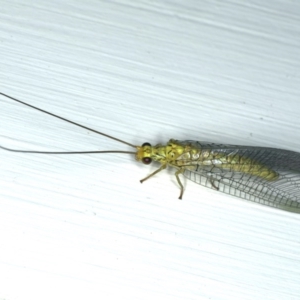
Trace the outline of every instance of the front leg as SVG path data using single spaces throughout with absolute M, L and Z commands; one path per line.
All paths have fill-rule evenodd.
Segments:
M 166 169 L 167 164 L 163 164 L 160 168 L 155 171 L 143 179 L 139 181 L 142 183 L 151 177 L 163 170 Z

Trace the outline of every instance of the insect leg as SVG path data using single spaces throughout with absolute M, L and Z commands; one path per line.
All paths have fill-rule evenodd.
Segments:
M 212 186 L 215 190 L 219 190 L 219 187 L 216 186 L 213 179 L 211 178 L 210 177 L 210 182 Z
M 184 189 L 184 188 L 180 180 L 179 175 L 179 174 L 183 174 L 185 170 L 184 168 L 181 168 L 175 173 L 176 179 L 180 187 L 180 191 L 181 189 L 179 199 L 181 200 L 183 195 Z
M 142 183 L 148 179 L 161 171 L 165 169 L 167 165 L 165 164 L 164 163 L 161 167 L 146 177 L 139 181 Z

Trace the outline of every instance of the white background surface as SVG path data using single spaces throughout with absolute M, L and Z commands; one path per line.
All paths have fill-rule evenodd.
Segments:
M 136 144 L 167 142 L 170 138 L 277 147 L 300 151 L 299 129 L 300 125 L 300 2 L 287 0 L 265 1 L 121 1 L 8 1 L 0 0 L 0 91 L 75 121 Z M 54 156 L 12 153 L 1 151 L 0 174 L 0 299 L 296 299 L 300 299 L 300 216 L 236 199 L 185 181 L 186 190 L 182 201 L 178 201 L 179 190 L 172 171 L 163 172 L 141 185 L 138 181 L 157 167 L 140 165 L 129 155 L 96 155 Z M 0 97 L 0 144 L 11 148 L 55 151 L 66 150 L 81 150 L 130 149 L 126 146 L 34 111 Z

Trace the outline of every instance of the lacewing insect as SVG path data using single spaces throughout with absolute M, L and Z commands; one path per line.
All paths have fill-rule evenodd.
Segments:
M 180 141 L 171 139 L 166 145 L 159 144 L 155 146 L 145 143 L 140 146 L 136 146 L 127 142 L 90 128 L 64 118 L 34 106 L 0 92 L 0 95 L 39 111 L 121 143 L 125 144 L 135 149 L 135 151 L 123 151 L 115 150 L 93 151 L 50 152 L 12 149 L 0 146 L 4 150 L 25 153 L 52 154 L 80 154 L 103 153 L 121 153 L 134 154 L 137 161 L 149 164 L 154 160 L 162 165 L 155 171 L 140 181 L 141 183 L 170 166 L 176 169 L 175 176 L 180 189 L 179 199 L 182 199 L 184 188 L 180 179 L 181 175 L 203 186 L 247 200 L 289 211 L 300 213 L 300 153 L 286 150 L 272 148 L 217 144 L 190 140 Z

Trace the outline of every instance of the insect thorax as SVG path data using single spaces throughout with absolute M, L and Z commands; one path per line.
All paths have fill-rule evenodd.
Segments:
M 201 149 L 194 147 L 191 143 L 187 143 L 181 142 L 171 139 L 166 145 L 159 144 L 155 146 L 145 145 L 137 147 L 138 150 L 136 154 L 136 159 L 139 161 L 146 157 L 152 158 L 152 160 L 159 162 L 162 164 L 166 164 L 171 165 L 175 167 L 179 167 L 191 164 L 191 161 L 194 161 L 201 156 Z

